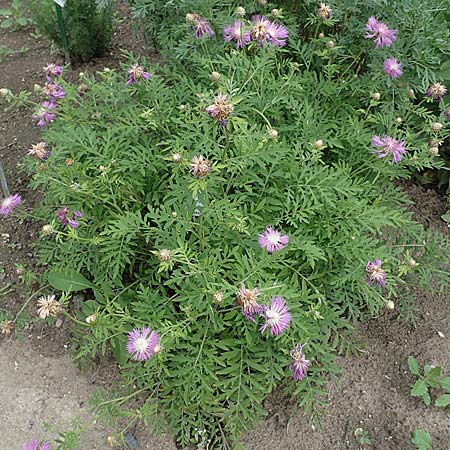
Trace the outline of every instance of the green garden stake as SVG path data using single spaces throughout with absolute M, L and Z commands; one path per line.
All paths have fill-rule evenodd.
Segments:
M 65 28 L 64 21 L 62 13 L 62 8 L 65 4 L 65 0 L 64 1 L 60 0 L 53 0 L 55 1 L 55 5 L 58 22 L 61 37 L 63 44 L 65 56 L 65 60 L 67 64 L 71 65 L 67 38 Z
M 4 199 L 5 198 L 10 196 L 10 194 L 7 182 L 5 173 L 1 161 L 0 162 L 0 185 L 3 192 Z

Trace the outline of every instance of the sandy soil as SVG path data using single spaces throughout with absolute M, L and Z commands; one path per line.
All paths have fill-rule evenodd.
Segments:
M 447 295 L 437 296 L 421 293 L 420 310 L 416 329 L 409 323 L 396 320 L 396 311 L 387 311 L 358 328 L 358 339 L 368 344 L 359 355 L 339 359 L 343 373 L 339 385 L 330 385 L 329 405 L 319 427 L 314 428 L 307 417 L 293 410 L 287 401 L 279 395 L 274 395 L 267 401 L 268 419 L 243 439 L 248 450 L 314 450 L 349 449 L 407 450 L 414 448 L 410 443 L 410 433 L 417 428 L 426 429 L 432 434 L 436 450 L 450 449 L 450 413 L 446 410 L 425 407 L 419 399 L 411 398 L 409 392 L 413 379 L 407 369 L 407 357 L 412 354 L 422 363 L 442 365 L 450 376 L 450 303 Z M 0 338 L 0 424 L 1 450 L 20 450 L 23 442 L 34 437 L 43 437 L 43 423 L 47 422 L 59 431 L 68 429 L 73 418 L 81 417 L 87 426 L 82 438 L 81 450 L 110 450 L 107 440 L 112 431 L 96 422 L 88 410 L 88 398 L 95 389 L 120 382 L 113 361 L 106 359 L 97 366 L 81 371 L 74 364 L 70 346 L 69 327 L 64 322 L 60 328 L 50 328 L 35 322 L 22 332 L 22 338 Z M 38 271 L 32 243 L 36 240 L 39 226 L 29 220 L 0 220 L 0 309 L 16 312 L 31 293 L 21 283 L 15 269 L 16 262 Z M 8 112 L 0 110 L 0 158 L 5 166 L 12 192 L 22 194 L 26 208 L 31 211 L 40 195 L 28 189 L 26 180 L 17 168 L 31 143 L 39 142 L 39 130 L 32 124 L 29 111 L 19 110 Z M 22 89 L 32 89 L 34 83 L 42 83 L 42 67 L 49 62 L 62 62 L 59 56 L 50 54 L 48 43 L 43 40 L 34 41 L 29 30 L 11 33 L 0 30 L 0 41 L 14 50 L 26 46 L 30 51 L 0 60 L 0 87 L 6 87 L 16 92 Z M 407 182 L 405 188 L 417 204 L 412 208 L 418 220 L 428 226 L 445 233 L 450 231 L 440 217 L 448 207 L 445 199 L 435 192 Z M 128 21 L 120 25 L 110 54 L 92 64 L 73 68 L 68 78 L 76 79 L 77 72 L 117 66 L 120 52 L 119 46 L 139 50 L 137 41 L 131 38 Z M 138 438 L 138 449 L 176 450 L 169 436 L 163 439 L 152 437 L 141 424 L 130 431 Z M 353 433 L 358 427 L 368 432 L 373 444 L 361 445 Z M 9 1 L 0 0 L 0 8 L 6 7 Z

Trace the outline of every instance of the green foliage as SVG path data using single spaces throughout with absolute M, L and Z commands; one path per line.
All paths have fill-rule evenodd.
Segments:
M 424 368 L 423 374 L 420 373 L 420 367 L 417 361 L 414 357 L 410 356 L 408 358 L 408 366 L 411 373 L 419 377 L 411 389 L 411 395 L 417 397 L 422 397 L 424 402 L 428 407 L 431 403 L 431 397 L 429 391 L 430 388 L 439 389 L 448 392 L 437 397 L 434 404 L 439 407 L 445 407 L 450 405 L 450 377 L 444 377 L 442 374 L 442 368 L 439 366 L 435 367 L 431 365 L 425 365 Z
M 98 0 L 68 0 L 62 11 L 70 55 L 73 60 L 86 61 L 104 54 L 111 38 L 114 24 L 114 6 L 111 0 L 99 2 Z M 63 49 L 63 44 L 55 10 L 55 4 L 53 0 L 28 0 L 33 19 L 39 32 L 53 41 L 58 48 Z
M 57 118 L 43 135 L 52 155 L 45 162 L 26 159 L 25 168 L 33 175 L 31 186 L 45 193 L 38 214 L 55 231 L 41 240 L 41 260 L 49 265 L 49 280 L 56 289 L 70 290 L 75 278 L 93 289 L 94 297 L 73 312 L 81 322 L 94 313 L 97 319 L 87 332 L 79 332 L 79 357 L 93 357 L 112 351 L 122 370 L 124 390 L 114 397 L 100 392 L 92 401 L 102 415 L 118 419 L 142 419 L 157 429 L 166 421 L 182 446 L 205 443 L 214 449 L 238 447 L 239 437 L 265 415 L 263 401 L 277 387 L 296 399 L 304 411 L 313 411 L 325 402 L 327 377 L 337 377 L 336 354 L 352 351 L 352 322 L 376 314 L 393 300 L 400 304 L 403 296 L 410 298 L 416 286 L 443 288 L 449 275 L 439 267 L 447 262 L 448 239 L 428 233 L 405 212 L 406 196 L 392 181 L 410 177 L 414 171 L 442 167 L 440 160 L 428 154 L 429 124 L 437 116 L 407 95 L 407 75 L 400 84 L 381 75 L 379 66 L 368 63 L 361 71 L 359 57 L 339 46 L 329 49 L 318 35 L 296 36 L 296 17 L 287 14 L 283 20 L 291 29 L 287 48 L 273 49 L 252 45 L 240 52 L 221 39 L 219 28 L 233 20 L 234 2 L 203 1 L 162 3 L 167 31 L 159 35 L 163 48 L 173 44 L 163 66 L 140 62 L 154 76 L 126 86 L 127 70 L 137 59 L 131 54 L 120 71 L 110 70 L 82 76 L 83 90 L 59 80 L 67 95 L 58 105 Z M 285 298 L 293 318 L 288 330 L 276 337 L 260 333 L 263 317 L 248 320 L 236 303 L 237 289 L 259 287 L 261 303 L 268 304 L 275 295 Z M 128 332 L 148 325 L 159 333 L 162 351 L 144 363 L 133 362 L 126 350 Z M 409 153 L 397 165 L 371 154 L 370 141 L 374 134 L 394 136 L 404 141 Z M 217 38 L 197 41 L 184 21 L 184 14 L 193 10 L 214 20 Z M 281 251 L 269 254 L 258 246 L 258 235 L 269 225 L 289 235 L 289 244 Z M 204 111 L 219 93 L 225 93 L 234 109 L 225 128 Z M 310 363 L 306 379 L 293 383 L 290 350 L 300 342 Z M 385 289 L 367 285 L 365 278 L 366 263 L 380 258 L 388 277 Z M 58 222 L 54 212 L 66 205 L 85 214 L 77 230 Z M 199 179 L 192 174 L 192 158 L 201 155 L 211 162 L 211 171 Z M 365 18 L 353 26 L 362 41 Z M 134 397 L 136 408 L 128 412 L 124 404 Z M 211 71 L 220 72 L 220 80 L 211 81 Z M 379 101 L 370 95 L 379 91 Z
M 24 15 L 25 9 L 23 5 L 22 0 L 12 0 L 9 8 L 0 8 L 0 29 L 7 29 L 11 28 L 14 30 L 18 30 L 26 27 L 31 24 L 31 19 Z
M 427 431 L 419 429 L 415 430 L 412 434 L 411 442 L 415 445 L 418 450 L 431 450 L 433 449 L 432 444 L 432 439 L 430 435 Z

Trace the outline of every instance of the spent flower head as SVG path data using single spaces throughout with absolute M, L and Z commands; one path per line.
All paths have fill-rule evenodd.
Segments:
M 384 287 L 386 282 L 386 272 L 381 268 L 382 264 L 381 260 L 377 259 L 376 260 L 368 262 L 365 269 L 366 275 L 366 281 L 370 287 L 375 283 L 380 287 Z
M 186 22 L 193 28 L 194 34 L 197 39 L 201 39 L 205 37 L 210 38 L 216 34 L 211 27 L 207 19 L 195 13 L 186 15 Z
M 127 352 L 131 355 L 133 359 L 140 361 L 145 361 L 154 355 L 156 346 L 159 344 L 159 338 L 157 333 L 153 331 L 148 327 L 141 328 L 134 329 L 128 334 L 128 338 L 126 348 Z
M 302 344 L 298 344 L 291 350 L 290 354 L 292 361 L 290 365 L 290 369 L 291 369 L 293 373 L 292 375 L 295 381 L 300 381 L 306 376 L 307 370 L 310 364 L 310 361 L 306 359 L 305 355 L 303 352 Z
M 30 150 L 28 151 L 28 155 L 35 157 L 40 160 L 45 160 L 49 157 L 50 153 L 50 152 L 46 147 L 46 143 L 44 142 L 39 142 L 38 144 L 32 145 Z
M 398 163 L 407 152 L 407 149 L 404 148 L 405 142 L 403 141 L 399 141 L 391 137 L 387 136 L 379 137 L 381 136 L 373 136 L 372 141 L 372 145 L 377 148 L 371 150 L 371 152 L 381 158 L 392 156 L 392 163 Z
M 61 304 L 55 299 L 55 295 L 50 295 L 48 296 L 43 296 L 38 299 L 37 304 L 37 308 L 38 314 L 41 319 L 45 319 L 50 316 L 54 317 L 59 312 L 63 309 L 62 308 Z
M 279 231 L 274 229 L 270 226 L 267 226 L 266 228 L 259 236 L 258 242 L 261 248 L 265 248 L 269 253 L 274 253 L 275 251 L 279 251 L 283 249 L 287 245 L 289 241 L 289 237 L 283 234 Z
M 7 336 L 9 336 L 13 330 L 14 330 L 15 326 L 14 322 L 9 320 L 5 320 L 0 323 L 1 334 Z
M 4 198 L 1 202 L 0 207 L 0 215 L 5 217 L 9 216 L 14 209 L 22 202 L 22 200 L 21 196 L 17 194 L 13 194 L 8 197 Z
M 157 255 L 157 259 L 161 262 L 169 262 L 172 258 L 172 254 L 171 250 L 167 249 L 162 249 L 158 251 Z
M 243 286 L 237 291 L 237 303 L 241 306 L 243 315 L 250 320 L 254 320 L 253 315 L 260 313 L 262 309 L 262 305 L 258 304 L 258 297 L 260 294 L 259 288 L 248 289 Z
M 54 78 L 58 78 L 62 74 L 63 70 L 62 67 L 53 63 L 50 63 L 44 67 L 45 74 L 48 81 L 52 81 Z
M 83 214 L 82 212 L 77 210 L 73 211 L 71 215 L 69 213 L 69 209 L 66 205 L 63 208 L 59 210 L 55 213 L 60 223 L 64 225 L 68 225 L 72 228 L 74 229 L 78 228 L 80 224 L 78 220 L 79 219 L 83 218 Z
M 202 155 L 197 155 L 199 156 L 194 156 L 191 160 L 190 169 L 190 173 L 197 178 L 201 179 L 205 177 L 210 173 L 211 169 L 211 162 L 203 157 Z
M 366 33 L 365 37 L 368 39 L 375 38 L 374 40 L 376 48 L 385 47 L 389 47 L 396 39 L 397 30 L 389 29 L 385 23 L 378 21 L 375 17 L 371 16 L 368 20 L 367 24 L 365 25 Z
M 57 84 L 53 82 L 47 82 L 42 89 L 42 93 L 46 96 L 51 100 L 56 100 L 63 99 L 65 96 L 65 91 Z
M 279 335 L 285 331 L 288 327 L 290 323 L 292 318 L 288 307 L 286 303 L 282 297 L 275 297 L 272 301 L 270 306 L 264 306 L 260 314 L 265 318 L 265 323 L 261 326 L 260 330 L 262 333 L 269 327 L 271 336 Z
M 214 102 L 212 104 L 205 108 L 205 110 L 209 115 L 211 117 L 219 121 L 220 124 L 225 127 L 228 119 L 231 115 L 234 109 L 233 105 L 230 102 L 225 94 L 220 93 L 214 98 Z
M 128 79 L 126 83 L 126 87 L 127 86 L 131 85 L 141 80 L 145 80 L 150 78 L 152 75 L 148 72 L 145 71 L 143 67 L 138 64 L 133 64 L 129 70 L 128 71 Z
M 436 83 L 431 84 L 428 88 L 426 92 L 426 96 L 432 99 L 437 102 L 439 102 L 444 96 L 447 92 L 447 87 L 444 85 L 440 83 L 436 82 Z
M 330 6 L 323 3 L 320 3 L 320 5 L 316 12 L 316 13 L 318 17 L 319 18 L 323 20 L 328 20 L 331 18 L 332 14 L 332 9 Z

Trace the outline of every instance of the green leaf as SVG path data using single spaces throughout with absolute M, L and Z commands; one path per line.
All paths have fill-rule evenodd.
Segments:
M 412 443 L 416 445 L 417 449 L 421 450 L 425 450 L 432 449 L 432 439 L 429 433 L 424 430 L 415 430 L 412 434 Z
M 17 24 L 21 25 L 19 26 L 23 26 L 27 25 L 28 21 L 27 18 L 23 17 L 20 17 L 16 19 Z
M 3 20 L 0 24 L 0 28 L 8 28 L 12 26 L 13 25 L 13 21 L 10 19 L 5 19 L 7 20 Z
M 450 223 L 450 212 L 447 213 L 441 216 L 441 219 L 448 223 Z
M 442 377 L 440 381 L 440 386 L 444 389 L 448 391 L 450 391 L 450 377 Z
M 440 65 L 440 67 L 438 73 L 442 79 L 446 80 L 450 80 L 450 61 L 447 61 Z
M 415 384 L 412 387 L 411 392 L 411 396 L 416 396 L 414 397 L 423 396 L 427 393 L 427 387 L 424 381 L 420 379 L 421 380 L 417 380 Z
M 413 356 L 409 356 L 408 359 L 408 365 L 409 369 L 412 374 L 418 375 L 420 374 L 419 369 L 419 365 L 417 361 Z
M 436 399 L 435 405 L 439 407 L 445 407 L 449 405 L 450 405 L 450 394 L 445 394 L 443 395 L 442 395 Z
M 0 15 L 3 16 L 8 16 L 12 15 L 12 11 L 8 9 L 0 9 Z
M 93 284 L 82 275 L 74 270 L 70 270 L 65 272 L 55 271 L 48 273 L 47 277 L 50 285 L 54 288 L 61 291 L 72 292 L 88 289 L 94 289 L 97 287 Z

